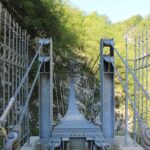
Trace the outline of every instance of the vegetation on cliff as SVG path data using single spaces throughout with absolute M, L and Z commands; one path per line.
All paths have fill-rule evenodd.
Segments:
M 30 56 L 31 58 L 34 52 L 35 38 L 40 37 L 52 37 L 54 42 L 54 62 L 55 64 L 54 71 L 58 79 L 57 82 L 60 82 L 60 80 L 65 83 L 70 66 L 71 62 L 78 63 L 79 69 L 77 70 L 77 74 L 86 75 L 89 81 L 93 79 L 91 77 L 95 76 L 95 84 L 98 88 L 98 84 L 99 74 L 95 72 L 97 72 L 99 62 L 97 61 L 95 65 L 94 64 L 96 59 L 99 54 L 99 42 L 101 38 L 113 38 L 115 42 L 115 47 L 118 48 L 121 54 L 125 59 L 125 37 L 128 33 L 129 43 L 129 49 L 132 49 L 134 42 L 135 30 L 137 34 L 141 30 L 141 26 L 146 26 L 145 27 L 150 25 L 150 15 L 145 18 L 139 15 L 134 16 L 122 22 L 115 23 L 111 23 L 110 19 L 107 16 L 98 14 L 97 12 L 93 12 L 89 14 L 87 14 L 78 8 L 75 7 L 70 4 L 69 1 L 53 0 L 3 0 L 2 1 L 11 12 L 14 17 L 21 24 L 24 29 L 26 29 L 31 36 L 30 49 Z M 117 79 L 115 79 L 117 108 L 124 103 L 124 99 L 125 97 L 123 93 L 120 85 Z M 125 72 L 125 68 L 123 68 L 119 60 L 116 57 L 115 64 L 120 70 L 124 77 Z M 133 58 L 133 50 L 129 50 L 129 58 Z M 95 99 L 96 103 L 98 99 L 98 94 L 97 93 Z M 89 88 L 93 83 L 89 82 Z M 30 106 L 34 106 L 34 101 Z M 132 67 L 132 63 L 128 65 Z M 130 87 L 133 83 L 129 83 Z

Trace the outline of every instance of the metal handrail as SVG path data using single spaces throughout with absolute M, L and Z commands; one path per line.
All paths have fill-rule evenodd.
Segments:
M 130 72 L 137 84 L 142 90 L 142 91 L 145 95 L 148 100 L 150 100 L 150 97 L 148 93 L 144 88 L 140 82 L 139 81 L 137 77 L 129 67 L 118 51 L 114 46 L 115 45 L 112 45 L 111 41 L 110 43 L 114 50 L 117 54 L 121 60 L 124 65 L 125 65 L 126 69 Z
M 128 90 L 124 84 L 123 85 L 123 81 L 120 74 L 116 68 L 113 62 L 110 60 L 110 62 L 112 65 L 116 73 L 116 75 L 117 75 L 120 82 L 125 92 L 128 99 L 129 99 L 132 106 L 139 121 L 140 126 L 142 127 L 143 126 L 143 122 L 137 110 L 135 105 L 134 105 L 132 100 L 128 92 Z
M 33 82 L 29 93 L 27 99 L 25 103 L 25 105 L 22 112 L 20 116 L 20 118 L 18 122 L 18 124 L 22 124 L 21 123 L 25 114 L 27 110 L 27 109 L 30 99 L 32 93 L 34 88 L 40 72 L 40 70 L 44 60 L 42 61 L 41 62 L 39 66 L 36 74 Z
M 137 117 L 140 128 L 141 137 L 143 141 L 143 146 L 145 147 L 149 147 L 150 142 L 149 138 L 150 140 L 150 137 L 148 133 L 149 133 L 150 129 L 148 126 L 148 124 L 145 124 L 145 123 L 142 118 L 141 118 L 139 113 L 137 109 L 135 104 L 131 98 L 128 92 L 128 91 L 127 87 L 123 84 L 123 81 L 120 74 L 116 68 L 113 62 L 112 63 L 110 59 L 110 62 L 114 68 L 115 71 L 124 90 L 126 94 L 126 96 L 129 100 L 131 105 L 133 108 L 135 116 Z M 132 143 L 137 143 L 135 142 L 136 138 L 136 137 L 134 137 L 134 142 Z M 136 118 L 135 121 L 136 123 Z M 126 134 L 125 136 L 127 136 Z
M 22 86 L 26 80 L 26 78 L 27 78 L 30 71 L 37 57 L 41 50 L 41 48 L 42 48 L 44 43 L 40 45 L 36 53 L 29 66 L 26 72 L 19 85 L 16 91 L 15 92 L 15 93 L 11 98 L 5 110 L 1 116 L 0 119 L 0 124 L 1 126 L 5 124 L 5 122 L 6 118 L 10 111 L 15 101 L 18 94 L 21 89 Z

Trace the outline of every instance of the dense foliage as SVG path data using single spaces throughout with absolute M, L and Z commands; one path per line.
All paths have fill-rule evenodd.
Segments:
M 67 57 L 67 54 L 74 52 L 79 51 L 84 53 L 90 57 L 94 57 L 98 54 L 99 48 L 99 42 L 100 38 L 114 38 L 117 47 L 123 51 L 124 51 L 124 37 L 127 32 L 132 38 L 134 34 L 135 30 L 139 30 L 138 26 L 148 26 L 150 23 L 149 15 L 147 18 L 143 18 L 139 15 L 134 16 L 123 22 L 119 22 L 114 24 L 113 25 L 107 16 L 98 14 L 96 11 L 90 14 L 87 14 L 81 10 L 71 5 L 69 1 L 53 0 L 8 0 L 4 1 L 7 7 L 14 7 L 10 9 L 18 13 L 15 17 L 25 29 L 27 29 L 32 38 L 43 36 L 52 37 L 55 43 L 54 47 L 56 53 L 63 57 Z

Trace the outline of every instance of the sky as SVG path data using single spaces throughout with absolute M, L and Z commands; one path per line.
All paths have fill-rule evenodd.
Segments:
M 87 13 L 89 13 L 93 11 L 97 11 L 98 13 L 102 15 L 104 14 L 107 16 L 108 16 L 112 23 L 113 23 L 125 20 L 131 17 L 131 16 L 138 15 L 142 15 L 143 17 L 147 17 L 145 16 L 150 15 L 150 0 L 70 0 L 71 3 L 77 7 L 81 9 Z

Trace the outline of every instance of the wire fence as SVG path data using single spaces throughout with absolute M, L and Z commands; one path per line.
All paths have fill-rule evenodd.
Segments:
M 1 116 L 8 105 L 10 101 L 11 98 L 17 89 L 27 69 L 28 65 L 28 47 L 29 37 L 27 34 L 26 30 L 23 30 L 11 15 L 4 7 L 0 1 L 0 116 Z M 22 109 L 25 103 L 25 100 L 28 94 L 28 77 L 27 77 L 16 98 L 16 100 L 14 104 L 12 109 L 11 109 L 4 122 L 3 125 L 7 131 L 8 132 L 15 126 L 18 121 L 21 114 Z M 21 137 L 23 143 L 25 141 L 24 140 L 28 138 L 29 134 L 29 124 L 28 113 L 26 113 L 26 114 L 21 125 L 22 130 L 22 134 Z
M 150 46 L 149 42 L 150 36 L 150 30 L 146 29 L 148 30 L 144 30 L 135 38 L 134 45 L 134 74 L 135 74 L 145 90 L 149 96 L 150 98 Z M 138 86 L 136 82 L 134 82 L 134 104 L 136 105 L 139 115 L 140 113 L 141 118 L 146 125 L 147 125 L 150 127 L 149 121 L 150 123 L 150 109 L 149 111 L 150 103 L 149 99 L 150 100 L 142 91 Z M 135 141 L 138 140 L 136 132 L 138 133 L 139 129 L 139 127 L 137 123 L 137 118 L 135 114 L 134 117 L 134 139 Z
M 150 37 L 148 29 L 144 29 L 140 34 L 136 36 L 134 40 L 134 44 L 130 45 L 131 44 L 128 40 L 128 34 L 125 39 L 126 40 L 125 44 L 126 48 L 126 58 L 123 58 L 115 47 L 113 47 L 117 57 L 120 59 L 120 65 L 124 67 L 124 71 L 125 72 L 121 72 L 123 69 L 117 68 L 113 62 L 112 63 L 113 66 L 125 93 L 125 113 L 124 115 L 125 121 L 124 123 L 125 143 L 128 144 L 128 136 L 130 133 L 133 137 L 133 144 L 138 143 L 143 144 L 143 137 L 141 134 L 142 129 L 143 131 L 143 126 L 150 127 L 150 109 L 149 111 L 150 103 L 150 72 L 150 46 L 149 41 Z M 133 54 L 130 57 L 129 54 Z

